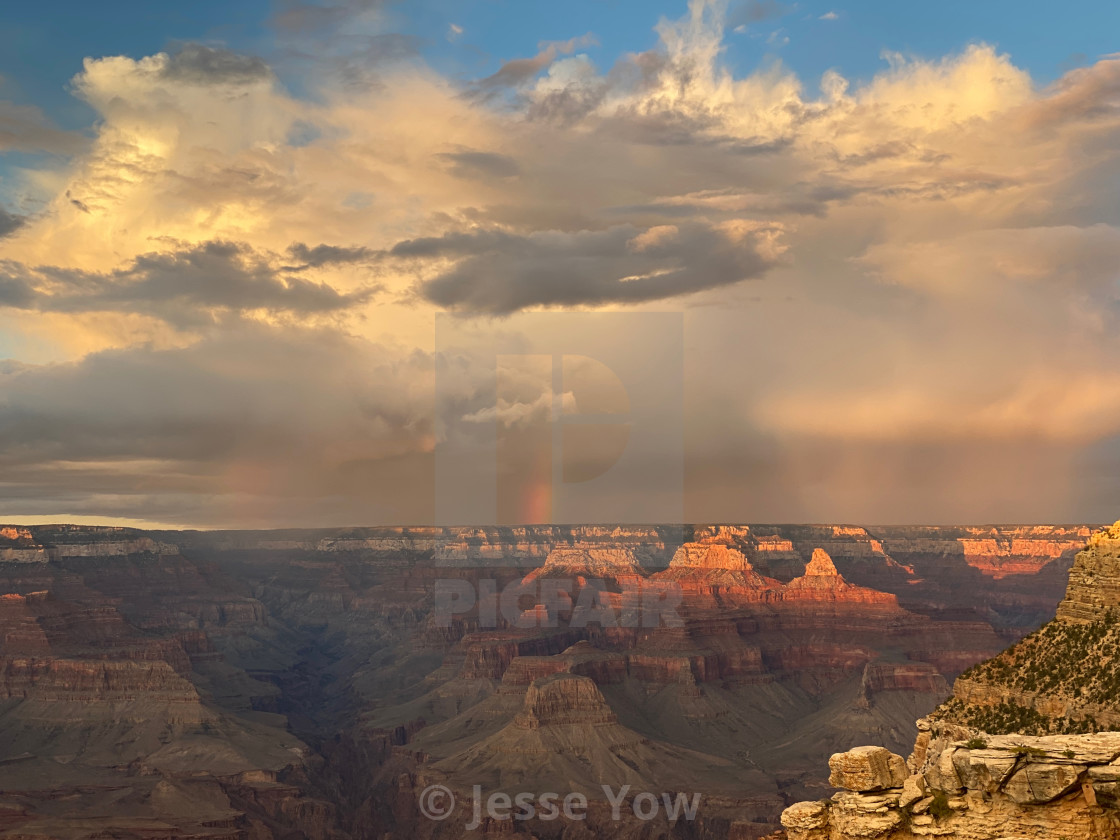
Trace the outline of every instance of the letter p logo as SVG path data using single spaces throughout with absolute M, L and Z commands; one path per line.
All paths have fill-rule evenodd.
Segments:
M 683 516 L 683 317 L 678 313 L 534 313 L 504 321 L 502 334 L 481 334 L 456 317 L 437 315 L 437 381 L 436 510 L 438 525 L 625 522 L 680 522 Z

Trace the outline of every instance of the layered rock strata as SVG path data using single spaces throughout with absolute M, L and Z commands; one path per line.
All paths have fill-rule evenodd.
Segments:
M 971 668 L 955 682 L 953 698 L 918 723 L 918 736 L 905 773 L 891 774 L 903 760 L 876 747 L 862 747 L 832 756 L 830 783 L 844 789 L 828 800 L 799 802 L 785 810 L 781 819 L 790 840 L 851 840 L 874 837 L 892 840 L 937 836 L 977 840 L 1118 840 L 1120 836 L 1120 731 L 1098 731 L 1120 726 L 1120 665 L 1114 659 L 1120 632 L 1120 523 L 1094 534 L 1074 561 L 1065 598 L 1058 607 L 1056 619 L 993 659 Z
M 955 683 L 952 698 L 934 713 L 942 719 L 994 733 L 1017 731 L 1028 734 L 1071 733 L 1120 727 L 1120 638 L 1120 523 L 1094 533 L 1085 549 L 1077 554 L 1071 570 L 1065 597 L 1058 606 L 1056 618 L 993 659 L 969 668 Z
M 416 799 L 428 780 L 568 791 L 576 778 L 594 795 L 604 781 L 703 792 L 704 803 L 696 823 L 616 825 L 601 797 L 593 833 L 618 837 L 652 836 L 747 840 L 772 832 L 783 804 L 822 789 L 826 755 L 861 742 L 908 748 L 912 723 L 945 695 L 945 679 L 997 651 L 1057 603 L 1060 534 L 1029 529 L 925 529 L 912 539 L 908 530 L 836 526 L 678 526 L 529 526 L 514 528 L 366 528 L 205 534 L 42 526 L 0 527 L 0 656 L 9 657 L 0 709 L 0 837 L 66 835 L 312 838 L 457 836 L 417 817 Z M 472 610 L 439 627 L 432 619 L 434 583 L 451 577 L 476 590 L 555 576 L 585 578 L 612 579 L 603 601 L 623 610 L 624 576 L 680 588 L 680 626 L 549 626 L 552 617 L 527 600 L 523 615 L 542 619 L 522 628 L 498 612 L 497 627 Z M 1007 575 L 988 574 L 977 559 L 992 551 Z M 890 786 L 861 796 L 891 796 Z
M 1120 837 L 1120 732 L 1046 736 L 989 736 L 939 721 L 921 720 L 909 773 L 901 757 L 873 747 L 861 747 L 832 757 L 830 783 L 844 789 L 827 800 L 798 803 L 784 810 L 781 820 L 790 840 L 860 840 L 867 838 L 906 840 L 917 837 L 940 837 L 976 840 L 1115 840 Z

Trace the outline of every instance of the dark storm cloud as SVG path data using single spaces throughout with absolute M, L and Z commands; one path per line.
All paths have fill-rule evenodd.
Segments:
M 520 168 L 515 159 L 507 155 L 489 152 L 467 150 L 453 153 L 444 153 L 437 156 L 450 164 L 450 172 L 457 177 L 471 179 L 507 178 L 520 174 Z
M 24 279 L 7 275 L 0 268 L 0 307 L 8 307 L 24 309 L 30 308 L 33 304 L 36 296 L 34 291 Z
M 239 54 L 222 48 L 214 48 L 195 43 L 187 43 L 170 57 L 162 72 L 163 77 L 175 81 L 201 85 L 214 85 L 227 84 L 242 85 L 271 78 L 272 73 L 266 62 L 258 57 Z
M 293 269 L 316 268 L 333 264 L 346 264 L 364 261 L 372 257 L 375 252 L 363 247 L 353 247 L 335 246 L 323 244 L 311 247 L 303 243 L 295 243 L 286 250 L 289 256 L 300 263 L 300 266 L 288 267 Z
M 602 80 L 596 80 L 589 83 L 572 85 L 537 96 L 527 105 L 526 113 L 527 119 L 551 122 L 564 126 L 574 123 L 586 117 L 602 104 L 609 90 L 608 84 Z
M 218 240 L 176 250 L 148 253 L 111 272 L 98 273 L 47 266 L 31 268 L 13 261 L 0 262 L 0 303 L 17 308 L 69 313 L 103 311 L 143 312 L 180 326 L 209 322 L 216 312 L 239 312 L 258 309 L 307 316 L 340 311 L 367 301 L 378 291 L 374 286 L 344 294 L 325 284 L 312 282 L 286 273 L 246 245 Z M 316 257 L 326 262 L 326 255 L 320 252 Z
M 14 232 L 24 224 L 25 218 L 8 212 L 0 207 L 0 239 Z
M 627 224 L 605 230 L 569 232 L 549 231 L 519 235 L 498 231 L 459 233 L 398 243 L 389 254 L 396 257 L 457 259 L 457 264 L 438 276 L 419 285 L 419 294 L 430 303 L 463 312 L 505 315 L 530 307 L 573 306 L 647 302 L 733 284 L 762 274 L 773 262 L 761 254 L 753 234 L 738 236 L 701 224 L 688 224 L 678 229 L 654 229 L 646 232 Z

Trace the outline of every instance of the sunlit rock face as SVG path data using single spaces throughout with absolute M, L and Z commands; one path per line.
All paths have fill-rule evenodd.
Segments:
M 869 588 L 850 585 L 838 571 L 831 557 L 824 549 L 815 548 L 801 576 L 795 578 L 788 583 L 782 595 L 784 601 L 795 603 L 803 601 L 811 602 L 824 601 L 837 605 L 861 605 L 870 609 L 875 608 L 899 611 L 897 596 Z
M 653 577 L 657 580 L 670 582 L 696 597 L 718 593 L 744 600 L 768 600 L 776 598 L 782 586 L 779 581 L 759 574 L 753 565 L 724 531 L 701 542 L 686 542 L 676 550 L 667 569 Z
M 584 548 L 565 547 L 554 549 L 548 553 L 542 566 L 526 575 L 526 580 L 534 580 L 544 577 L 574 578 L 578 576 L 597 579 L 612 579 L 642 577 L 645 573 L 638 563 L 634 550 L 620 547 L 606 547 Z
M 938 710 L 938 715 L 950 721 L 996 733 L 1015 731 L 1029 734 L 1070 733 L 1120 727 L 1120 663 L 1114 654 L 1120 641 L 1120 526 L 1115 525 L 1092 534 L 1087 546 L 1075 556 L 1064 599 L 1057 605 L 1056 618 L 993 659 L 967 670 L 955 683 L 952 699 Z
M 1094 533 L 1087 547 L 1077 555 L 1070 573 L 1069 585 L 1064 598 L 1057 608 L 1057 620 L 1066 623 L 1092 624 L 1110 611 L 1120 612 L 1120 522 L 1107 529 Z
M 866 746 L 855 748 L 844 753 L 834 754 L 829 761 L 830 774 L 828 783 L 835 787 L 861 792 L 875 792 L 900 787 L 907 777 L 906 766 L 902 758 L 881 747 Z

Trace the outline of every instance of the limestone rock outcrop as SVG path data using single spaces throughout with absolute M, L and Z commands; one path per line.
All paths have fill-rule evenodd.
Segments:
M 1090 624 L 1099 620 L 1108 610 L 1120 610 L 1120 521 L 1107 529 L 1094 533 L 1085 549 L 1078 554 L 1071 570 L 1066 595 L 1058 607 L 1056 620 L 1067 623 Z
M 907 776 L 906 764 L 902 757 L 890 752 L 884 748 L 875 746 L 861 746 L 843 753 L 834 754 L 829 761 L 830 774 L 829 785 L 863 793 L 879 791 L 901 786 Z
M 1120 732 L 1056 736 L 1013 736 L 991 737 L 937 721 L 921 720 L 918 743 L 910 762 L 912 772 L 886 786 L 871 788 L 889 778 L 882 748 L 862 747 L 832 757 L 830 783 L 845 789 L 826 801 L 796 803 L 784 812 L 781 820 L 791 840 L 853 840 L 876 837 L 886 840 L 908 840 L 915 837 L 941 836 L 973 840 L 1003 840 L 1020 837 L 1044 840 L 1118 840 L 1120 833 L 1117 787 L 1120 777 Z
M 794 836 L 812 836 L 826 830 L 829 824 L 829 806 L 825 802 L 815 801 L 806 801 L 793 804 L 781 814 L 781 824 Z

